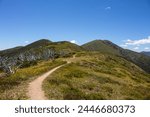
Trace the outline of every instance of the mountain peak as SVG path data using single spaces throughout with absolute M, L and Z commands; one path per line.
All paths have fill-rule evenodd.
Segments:
M 106 53 L 118 55 L 119 54 L 118 50 L 120 47 L 110 41 L 106 40 L 102 40 L 98 39 L 87 43 L 81 46 L 87 50 L 92 51 L 106 52 Z M 113 48 L 115 49 L 112 49 Z
M 41 39 L 36 41 L 30 44 L 32 44 L 39 43 L 37 44 L 45 43 L 49 43 L 53 42 L 47 39 Z
M 94 40 L 94 41 L 87 43 L 81 46 L 86 50 L 91 51 L 97 51 L 103 53 L 107 53 L 112 55 L 116 55 L 122 57 L 131 62 L 137 65 L 147 72 L 150 73 L 149 67 L 150 65 L 150 58 L 147 56 L 143 54 L 138 53 L 130 50 L 126 50 L 111 42 L 112 41 L 104 40 Z
M 26 46 L 25 48 L 34 48 L 42 46 L 46 46 L 50 44 L 51 43 L 53 42 L 47 39 L 41 39 L 39 40 L 34 42 Z

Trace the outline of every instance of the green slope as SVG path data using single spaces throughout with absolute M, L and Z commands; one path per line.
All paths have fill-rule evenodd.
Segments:
M 47 48 L 52 48 L 57 51 L 64 50 L 72 51 L 76 52 L 84 50 L 83 49 L 83 48 L 75 44 L 65 41 L 61 41 L 59 42 L 55 42 L 48 45 Z
M 99 52 L 112 54 L 119 55 L 119 49 L 121 49 L 116 46 L 118 45 L 115 45 L 109 41 L 105 40 L 95 40 L 93 41 L 92 41 L 81 46 L 83 47 L 83 48 L 89 51 L 99 51 Z
M 70 52 L 74 52 L 83 50 L 83 48 L 77 45 L 66 41 L 58 42 L 53 42 L 49 40 L 45 39 L 40 39 L 42 40 L 39 40 L 28 45 L 23 47 L 18 47 L 2 51 L 0 51 L 0 56 L 14 56 L 21 53 L 27 52 L 31 52 L 31 54 L 35 53 L 42 52 L 45 50 L 50 49 L 48 50 L 53 50 L 57 52 L 59 51 L 68 50 Z
M 29 77 L 35 76 L 45 72 L 50 68 L 64 63 L 64 59 L 65 60 L 69 59 L 63 57 L 69 57 L 75 54 L 77 58 L 71 58 L 72 63 L 68 64 L 52 74 L 49 78 L 45 81 L 43 86 L 47 96 L 50 99 L 150 99 L 150 75 L 146 72 L 150 72 L 150 57 L 145 55 L 128 50 L 126 50 L 116 45 L 109 41 L 105 40 L 96 40 L 83 45 L 84 46 L 79 46 L 66 41 L 56 42 L 52 42 L 46 39 L 42 39 L 23 47 L 18 47 L 2 51 L 0 51 L 0 57 L 1 63 L 6 62 L 11 63 L 17 63 L 18 57 L 24 57 L 25 62 L 24 66 L 20 67 L 15 74 L 13 74 L 6 78 L 0 81 L 0 99 L 22 99 L 26 98 L 25 94 L 18 87 L 25 87 L 28 85 L 21 84 L 29 81 Z M 57 58 L 60 58 L 53 61 L 49 61 L 51 54 Z M 36 64 L 31 64 L 34 59 Z
M 132 62 L 140 67 L 147 72 L 150 73 L 150 57 L 147 56 L 140 53 L 139 53 L 129 50 L 124 49 L 109 41 L 105 40 L 97 40 L 90 42 L 83 45 L 81 46 L 88 51 L 98 51 L 102 53 L 106 53 L 119 56 L 124 58 L 129 61 Z
M 102 54 L 97 52 L 93 52 L 87 53 L 88 52 L 83 52 L 76 55 L 75 62 L 68 65 L 60 69 L 55 72 L 45 80 L 43 87 L 44 87 L 46 96 L 50 99 L 57 99 L 62 100 L 60 99 L 71 100 L 79 100 L 81 99 L 88 100 L 95 99 L 93 100 L 106 99 L 150 99 L 150 75 L 146 73 L 140 68 L 134 64 L 122 58 L 107 54 Z

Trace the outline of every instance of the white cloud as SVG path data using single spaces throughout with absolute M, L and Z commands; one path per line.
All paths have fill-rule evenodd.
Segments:
M 149 50 L 150 48 L 148 47 L 143 48 L 146 50 Z
M 30 43 L 28 42 L 30 41 L 25 41 L 26 44 Z
M 111 7 L 109 6 L 104 9 L 106 10 L 111 10 Z
M 139 45 L 150 44 L 150 35 L 148 38 L 136 40 L 129 40 L 131 39 L 126 40 L 125 46 L 126 45 Z
M 72 40 L 69 42 L 76 44 L 77 44 L 77 41 L 76 40 Z
M 137 50 L 140 49 L 138 48 L 140 47 L 136 47 L 132 49 Z

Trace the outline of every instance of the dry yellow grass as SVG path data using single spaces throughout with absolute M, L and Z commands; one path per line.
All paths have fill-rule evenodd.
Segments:
M 16 73 L 11 75 L 11 76 L 4 78 L 3 77 L 0 81 L 0 99 L 6 100 L 10 100 L 15 99 L 15 100 L 22 99 L 28 99 L 27 94 L 26 96 L 27 91 L 28 83 L 34 79 L 39 75 L 40 75 L 57 66 L 65 63 L 65 62 L 57 60 L 53 61 L 47 61 L 39 62 L 38 65 L 32 66 L 27 68 L 19 69 Z
M 138 67 L 130 62 L 122 58 L 114 56 L 106 55 L 98 53 L 83 53 L 85 52 L 78 54 L 74 62 L 66 66 L 65 66 L 54 73 L 47 79 L 45 81 L 43 86 L 45 91 L 46 96 L 50 99 L 78 99 L 76 100 L 85 99 L 138 99 L 150 99 L 150 75 L 146 73 Z

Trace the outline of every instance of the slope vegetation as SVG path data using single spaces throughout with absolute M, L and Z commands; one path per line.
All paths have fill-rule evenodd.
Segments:
M 18 71 L 14 74 L 11 75 L 4 78 L 0 78 L 0 99 L 5 100 L 17 100 L 28 99 L 28 96 L 26 95 L 27 91 L 28 83 L 35 79 L 36 77 L 37 79 L 37 76 L 41 75 L 55 67 L 56 67 L 65 63 L 64 61 L 56 60 L 54 61 L 41 61 L 36 64 L 38 65 L 31 66 L 26 68 L 18 69 Z
M 37 41 L 28 45 L 24 47 L 19 47 L 6 50 L 0 52 L 0 69 L 4 69 L 5 71 L 10 72 L 8 71 L 11 67 L 11 72 L 13 72 L 16 67 L 18 67 L 17 68 L 21 66 L 22 67 L 26 66 L 26 64 L 33 64 L 40 60 L 47 60 L 51 59 L 53 60 L 57 58 L 63 57 L 67 57 L 72 56 L 75 52 L 83 50 L 81 49 L 83 48 L 75 44 L 69 42 L 63 41 L 65 42 L 52 42 L 48 40 L 44 39 L 41 40 Z M 29 66 L 31 65 L 27 65 Z
M 134 52 L 133 51 L 124 49 L 111 42 L 107 40 L 96 40 L 91 42 L 90 42 L 86 44 L 82 45 L 83 48 L 89 51 L 98 51 L 102 53 L 106 53 L 119 56 L 131 62 L 132 62 L 140 67 L 147 72 L 150 73 L 150 57 L 147 56 L 140 53 Z
M 43 88 L 48 99 L 150 99 L 150 57 L 146 55 L 128 50 L 126 50 L 116 45 L 109 41 L 105 40 L 96 40 L 83 45 L 84 46 L 79 46 L 66 41 L 57 42 L 53 42 L 45 39 L 43 39 L 22 47 L 18 47 L 2 51 L 0 51 L 0 99 L 28 99 L 27 94 L 27 84 L 39 76 L 54 68 L 67 62 L 67 64 L 51 74 L 48 78 L 44 81 Z M 8 70 L 12 70 L 16 71 L 10 74 L 6 72 Z
M 46 96 L 50 99 L 64 99 L 68 100 L 69 99 L 73 100 L 88 99 L 95 99 L 93 100 L 102 99 L 150 99 L 150 75 L 146 73 L 140 68 L 134 64 L 120 57 L 112 56 L 114 55 L 103 54 L 96 52 L 81 52 L 83 53 L 78 53 L 75 61 L 62 68 L 51 74 L 51 76 L 44 81 L 44 85 L 43 85 L 45 92 Z

